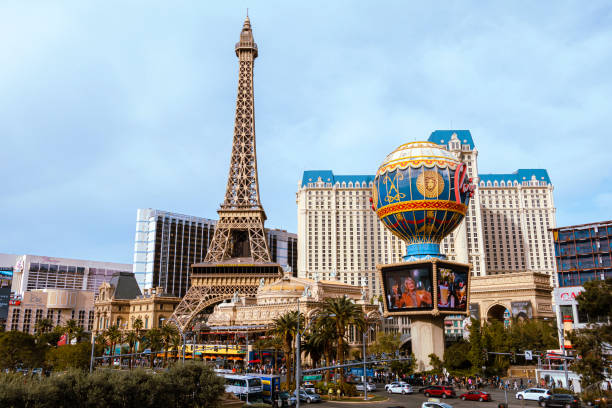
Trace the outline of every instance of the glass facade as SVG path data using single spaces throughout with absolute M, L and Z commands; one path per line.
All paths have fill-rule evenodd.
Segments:
M 179 297 L 183 297 L 191 285 L 191 271 L 192 265 L 203 261 L 207 252 L 210 241 L 213 237 L 216 220 L 150 209 L 138 209 L 137 216 L 136 235 L 133 271 L 141 288 L 163 287 L 164 292 Z M 297 237 L 283 230 L 266 230 L 269 248 L 273 262 L 283 265 L 289 265 L 296 274 L 297 268 Z
M 612 221 L 589 224 L 553 229 L 553 232 L 559 287 L 571 286 L 582 286 L 585 282 L 598 279 L 612 278 Z

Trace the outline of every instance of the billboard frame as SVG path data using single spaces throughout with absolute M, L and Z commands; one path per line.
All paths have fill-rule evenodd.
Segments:
M 376 264 L 377 276 L 382 287 L 383 299 L 383 313 L 384 317 L 395 316 L 428 316 L 451 315 L 469 315 L 469 307 L 471 295 L 471 274 L 472 268 L 471 264 L 452 261 L 435 258 L 406 262 L 402 262 L 390 264 Z M 390 311 L 388 308 L 384 283 L 384 269 L 395 267 L 407 267 L 420 265 L 431 264 L 433 291 L 432 289 L 433 303 L 433 307 L 429 310 L 399 311 Z M 458 266 L 467 268 L 467 290 L 466 311 L 440 309 L 438 306 L 438 271 L 437 264 L 439 263 Z

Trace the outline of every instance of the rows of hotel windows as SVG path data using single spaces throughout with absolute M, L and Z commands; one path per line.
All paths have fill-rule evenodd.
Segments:
M 94 311 L 79 310 L 77 314 L 75 310 L 68 311 L 59 309 L 47 309 L 45 318 L 51 321 L 53 325 L 58 326 L 70 319 L 76 320 L 78 326 L 89 332 L 93 329 L 94 319 Z M 30 331 L 35 329 L 39 321 L 43 319 L 45 309 L 24 309 L 23 320 L 20 322 L 21 312 L 21 308 L 13 308 L 11 317 L 9 330 L 18 330 L 29 333 Z M 32 313 L 34 311 L 34 319 L 32 319 Z M 85 320 L 87 316 L 87 321 Z
M 607 278 L 612 277 L 612 226 L 605 226 L 559 231 L 555 243 L 556 260 L 560 286 L 572 286 L 581 285 L 590 280 Z
M 86 290 L 94 291 L 104 282 L 109 281 L 114 272 L 120 272 L 114 269 L 96 268 L 89 268 L 87 272 L 86 267 L 30 262 L 27 284 L 27 290 L 46 289 L 44 288 L 56 289 L 74 289 L 78 290 L 83 289 L 83 282 L 87 280 Z

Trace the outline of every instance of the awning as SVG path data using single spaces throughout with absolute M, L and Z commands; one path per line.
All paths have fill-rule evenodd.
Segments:
M 250 360 L 249 363 L 261 363 L 261 360 L 260 359 L 256 359 L 254 360 Z

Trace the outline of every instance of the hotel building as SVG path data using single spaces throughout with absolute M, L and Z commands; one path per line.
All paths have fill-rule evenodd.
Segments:
M 478 174 L 477 151 L 469 130 L 436 130 L 431 135 L 428 140 L 443 145 L 465 162 L 476 189 L 464 222 L 442 242 L 441 250 L 449 259 L 472 264 L 472 275 L 479 276 L 525 272 L 546 273 L 554 284 L 553 243 L 547 231 L 555 226 L 555 211 L 553 199 L 553 187 L 546 171 L 542 169 L 522 169 L 510 174 Z M 336 175 L 330 170 L 304 171 L 296 196 L 298 211 L 298 237 L 299 253 L 298 276 L 309 278 L 319 277 L 325 279 L 336 273 L 344 283 L 369 287 L 371 296 L 380 296 L 380 286 L 376 281 L 376 265 L 400 261 L 405 252 L 405 244 L 387 231 L 371 209 L 369 201 L 374 175 Z
M 558 286 L 553 290 L 555 312 L 560 332 L 566 334 L 571 330 L 584 328 L 589 323 L 594 323 L 595 319 L 579 312 L 575 298 L 584 290 L 583 283 L 590 281 L 612 278 L 612 221 L 594 223 L 556 228 L 552 229 L 553 234 L 556 266 L 558 277 Z M 565 345 L 570 345 L 566 335 L 564 335 Z
M 136 228 L 133 271 L 141 288 L 146 289 L 161 288 L 166 293 L 178 297 L 183 297 L 189 288 L 191 280 L 191 266 L 204 260 L 210 241 L 213 237 L 216 220 L 147 208 L 137 210 Z M 284 230 L 268 229 L 266 231 L 271 258 L 274 262 L 291 267 L 293 271 L 297 271 L 297 235 Z

